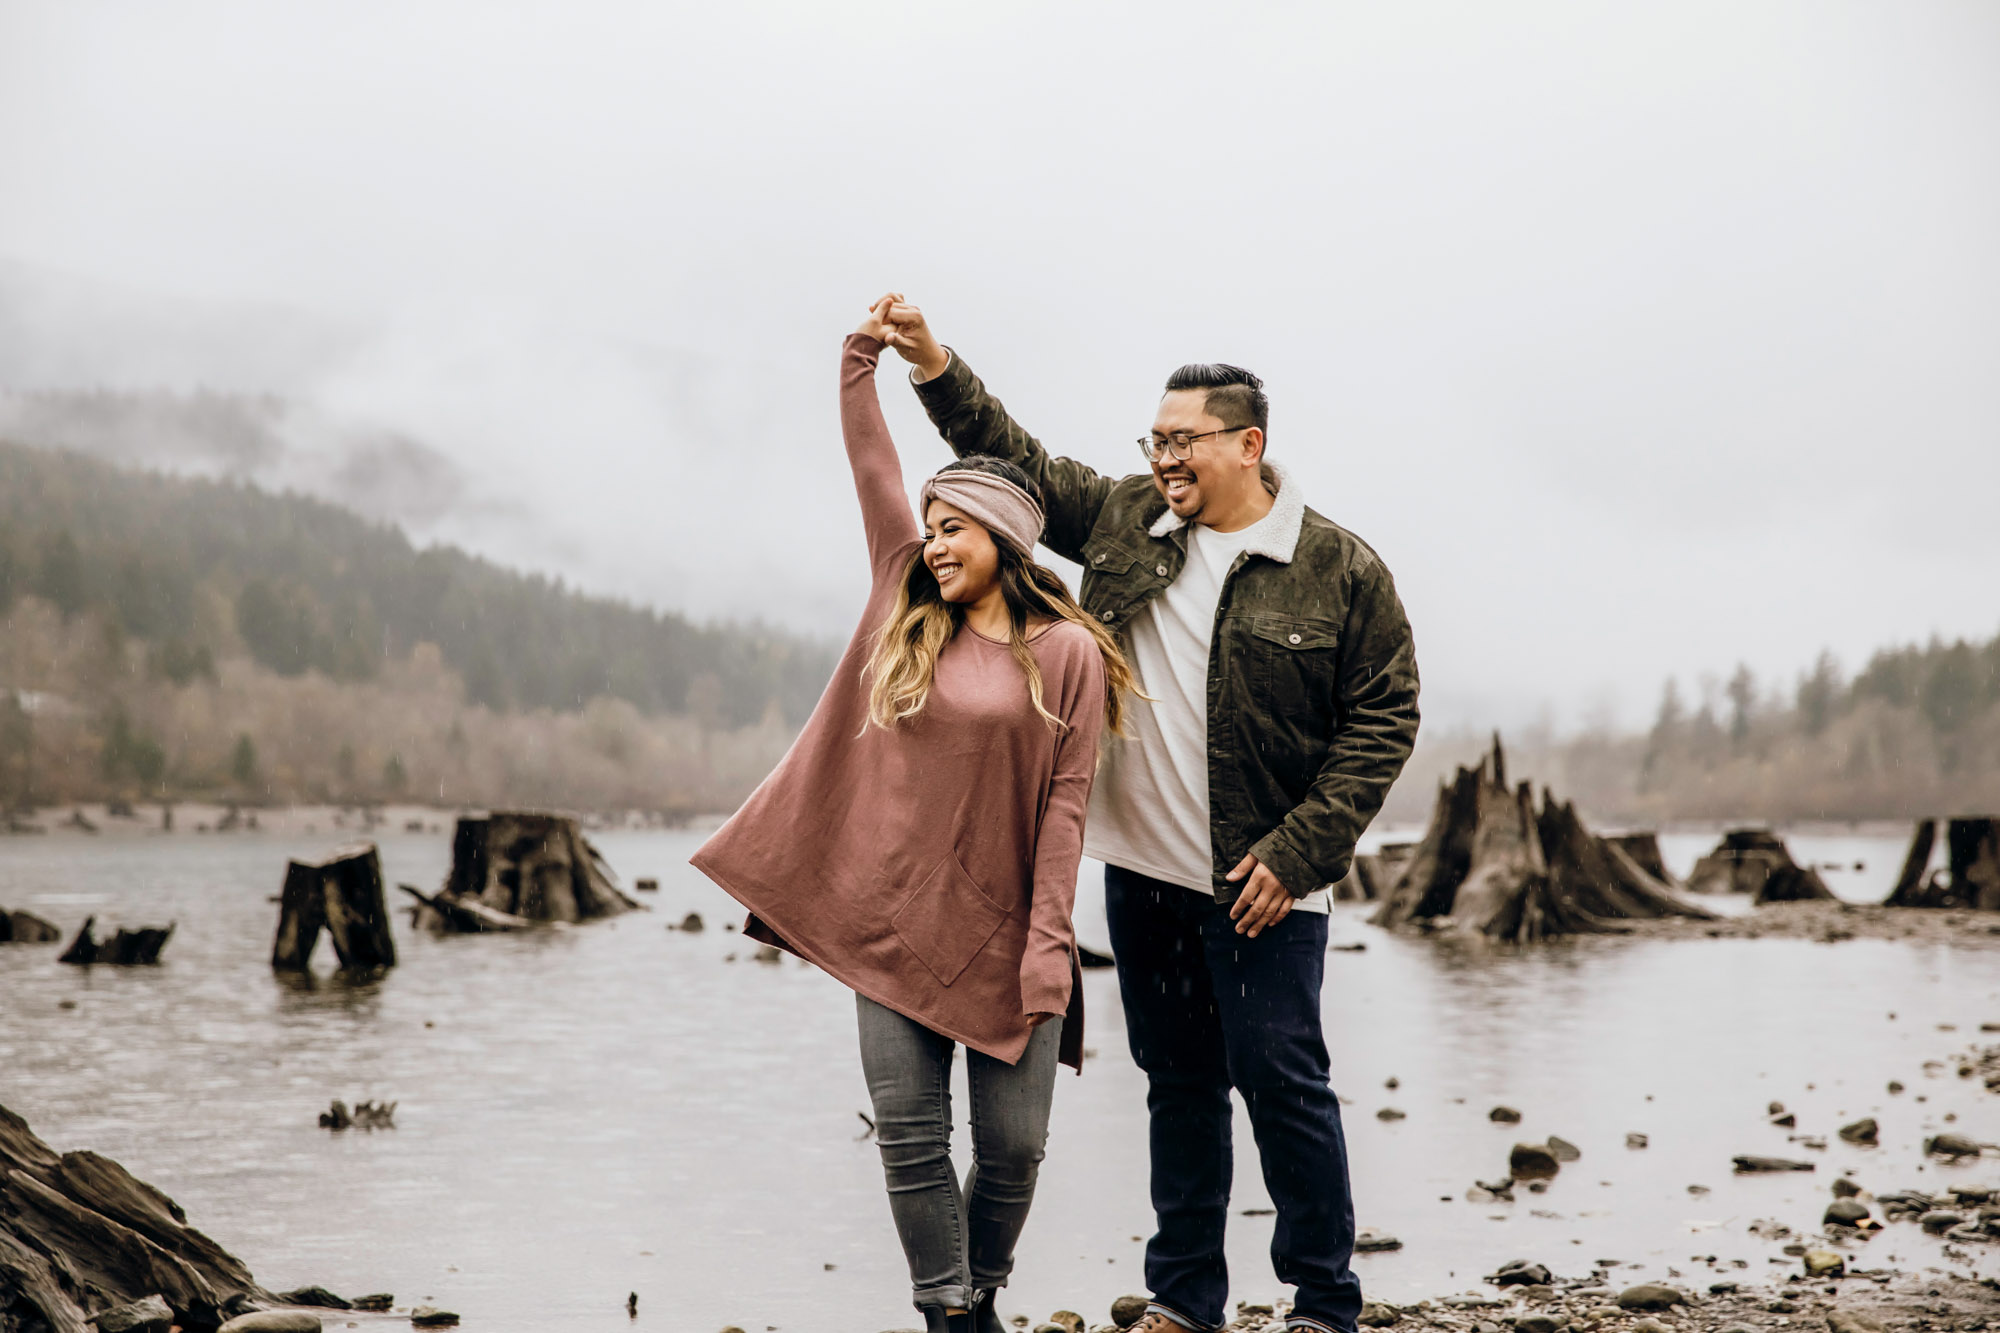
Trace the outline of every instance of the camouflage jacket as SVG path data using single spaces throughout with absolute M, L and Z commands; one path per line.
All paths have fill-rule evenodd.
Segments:
M 1213 887 L 1218 903 L 1232 903 L 1239 887 L 1224 878 L 1246 853 L 1254 854 L 1297 897 L 1345 877 L 1356 846 L 1411 752 L 1418 728 L 1418 675 L 1411 631 L 1388 569 L 1364 541 L 1310 509 L 1285 485 L 1281 469 L 1265 468 L 1279 510 L 1298 516 L 1276 549 L 1245 553 L 1234 562 L 1220 596 L 1208 665 L 1208 756 Z M 1020 465 L 1042 488 L 1048 520 L 1042 544 L 1084 567 L 1079 601 L 1122 637 L 1149 602 L 1179 575 L 1187 557 L 1185 523 L 1170 513 L 1149 472 L 1114 480 L 1072 459 L 1054 457 L 1013 419 L 955 352 L 946 371 L 916 388 L 925 410 L 957 455 L 996 455 Z

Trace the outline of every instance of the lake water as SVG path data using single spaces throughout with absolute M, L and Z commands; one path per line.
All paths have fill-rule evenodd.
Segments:
M 162 1188 L 274 1290 L 307 1283 L 454 1308 L 474 1330 L 746 1329 L 868 1333 L 913 1322 L 874 1145 L 865 1139 L 850 993 L 805 964 L 759 965 L 726 923 L 729 901 L 684 863 L 698 835 L 630 831 L 592 835 L 623 877 L 658 876 L 656 910 L 589 927 L 512 936 L 437 938 L 398 928 L 402 965 L 376 985 L 336 984 L 324 944 L 315 985 L 281 982 L 267 964 L 285 858 L 327 851 L 327 838 L 264 834 L 15 838 L 0 843 L 0 905 L 34 910 L 72 932 L 86 914 L 125 924 L 179 922 L 160 968 L 61 968 L 51 947 L 0 947 L 0 1099 L 59 1149 L 95 1148 Z M 1344 907 L 1332 933 L 1367 950 L 1330 953 L 1324 1008 L 1337 1088 L 1345 1098 L 1360 1222 L 1402 1238 L 1400 1252 L 1356 1256 L 1368 1292 L 1397 1301 L 1467 1289 L 1506 1259 L 1533 1258 L 1566 1275 L 1617 1259 L 1616 1281 L 1680 1274 L 1761 1278 L 1796 1265 L 1745 1228 L 1760 1217 L 1812 1232 L 1841 1169 L 1875 1189 L 2000 1181 L 2000 1157 L 1951 1168 L 1922 1162 L 1920 1138 L 1945 1126 L 2000 1139 L 2000 1100 L 1936 1061 L 1967 1049 L 2000 1014 L 2000 942 L 1589 939 L 1509 955 L 1387 936 Z M 1067 1305 L 1100 1322 L 1113 1296 L 1142 1289 L 1140 1238 L 1148 1233 L 1143 1082 L 1126 1053 L 1114 977 L 1097 971 L 1085 978 L 1092 1060 L 1059 1083 L 1043 1182 L 1003 1312 L 1042 1316 Z M 1238 1299 L 1281 1296 L 1265 1256 L 1273 1219 L 1243 1123 L 1229 1250 Z M 1902 836 L 1793 836 L 1799 859 L 1866 867 L 1829 876 L 1844 897 L 1880 899 L 1902 858 Z M 1466 1202 L 1472 1181 L 1504 1176 L 1509 1145 L 1555 1133 L 1583 1149 L 1545 1193 L 1500 1206 Z M 381 835 L 386 877 L 433 887 L 448 868 L 447 835 Z M 314 1120 L 332 1098 L 398 1100 L 396 1130 L 331 1134 Z M 1860 1266 L 1951 1264 L 1912 1226 L 1900 1223 L 1861 1250 Z M 1820 1164 L 1812 1175 L 1732 1177 L 1732 1154 L 1807 1156 Z M 1773 1099 L 1832 1145 L 1813 1153 L 1764 1122 Z M 1101 887 L 1086 866 L 1079 933 L 1103 945 Z M 1881 1120 L 1882 1147 L 1846 1146 L 1833 1130 L 1865 1113 Z M 1684 872 L 1713 832 L 1665 838 L 1669 865 Z M 700 935 L 665 929 L 693 909 L 710 922 Z M 1525 1113 L 1517 1127 L 1488 1121 L 1499 1102 Z

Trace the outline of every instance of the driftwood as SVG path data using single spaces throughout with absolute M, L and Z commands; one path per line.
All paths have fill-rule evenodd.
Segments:
M 430 918 L 443 924 L 432 927 L 453 933 L 487 933 L 517 930 L 532 926 L 534 922 L 488 907 L 477 899 L 455 899 L 444 893 L 429 896 L 410 884 L 398 884 L 399 889 L 417 900 L 418 906 L 412 908 L 412 925 L 423 924 L 426 913 L 433 914 Z
M 83 965 L 103 964 L 126 965 L 152 965 L 158 963 L 160 954 L 176 927 L 171 922 L 167 928 L 120 929 L 109 939 L 100 942 L 94 937 L 95 916 L 86 919 L 75 939 L 58 959 L 61 963 Z
M 1949 819 L 1946 829 L 1946 865 L 1938 870 L 1929 869 L 1937 838 L 1937 820 L 1920 820 L 1897 884 L 1885 904 L 1891 907 L 2000 909 L 2000 819 L 1987 816 Z
M 645 907 L 619 889 L 606 862 L 582 834 L 573 817 L 533 812 L 494 812 L 487 816 L 459 818 L 454 838 L 452 866 L 442 892 L 430 898 L 411 890 L 420 903 L 412 910 L 413 925 L 439 931 L 491 930 L 495 919 L 477 909 L 526 922 L 581 923 Z
M 338 1131 L 354 1128 L 369 1130 L 395 1127 L 393 1118 L 398 1102 L 359 1101 L 351 1111 L 340 1099 L 331 1101 L 329 1110 L 318 1115 L 318 1123 L 320 1127 Z
M 106 1310 L 158 1294 L 173 1311 L 175 1322 L 185 1330 L 214 1329 L 228 1317 L 275 1302 L 241 1262 L 186 1222 L 185 1214 L 170 1198 L 126 1172 L 118 1163 L 89 1152 L 56 1153 L 18 1117 L 0 1106 L 0 1329 L 46 1329 L 53 1333 L 88 1333 L 90 1319 Z
M 1713 920 L 1713 916 L 1643 869 L 1622 847 L 1589 833 L 1573 808 L 1545 790 L 1537 812 L 1529 782 L 1508 788 L 1504 752 L 1496 735 L 1492 751 L 1475 769 L 1460 768 L 1451 784 L 1442 785 L 1430 826 L 1371 920 L 1386 927 L 1422 927 L 1519 943 L 1568 934 L 1618 932 L 1626 920 L 1676 916 Z
M 342 847 L 320 863 L 290 861 L 280 899 L 279 921 L 271 961 L 276 971 L 306 971 L 322 930 L 330 937 L 342 971 L 366 974 L 396 965 L 396 957 L 377 848 L 371 843 Z
M 29 912 L 0 910 L 0 943 L 40 944 L 57 942 L 60 938 L 59 929 L 51 923 Z
M 1783 840 L 1767 829 L 1740 829 L 1727 831 L 1715 849 L 1701 858 L 1690 874 L 1687 887 L 1694 892 L 1740 892 L 1753 894 L 1756 905 L 1777 901 L 1830 900 L 1835 897 L 1815 870 L 1795 864 Z

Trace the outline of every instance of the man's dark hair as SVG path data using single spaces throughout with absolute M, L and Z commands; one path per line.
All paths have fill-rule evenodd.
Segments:
M 1167 392 L 1206 389 L 1205 410 L 1231 427 L 1256 427 L 1268 436 L 1268 403 L 1260 378 L 1245 368 L 1224 363 L 1190 363 L 1179 368 L 1170 375 L 1165 387 Z

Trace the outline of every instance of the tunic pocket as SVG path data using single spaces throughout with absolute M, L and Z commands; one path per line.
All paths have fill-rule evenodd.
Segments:
M 948 853 L 891 919 L 898 937 L 945 987 L 951 986 L 1007 919 L 1007 913 L 990 900 L 963 868 L 954 853 Z

